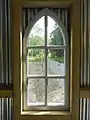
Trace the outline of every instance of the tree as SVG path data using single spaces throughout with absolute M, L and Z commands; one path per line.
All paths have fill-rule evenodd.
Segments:
M 39 24 L 41 23 L 38 24 L 37 22 L 32 28 L 30 35 L 31 33 L 31 35 L 40 36 L 43 34 L 43 30 L 40 26 Z
M 32 28 L 28 39 L 27 42 L 27 46 L 43 46 L 44 44 L 43 34 L 43 30 L 39 25 L 37 22 Z M 31 57 L 31 55 L 35 56 L 40 54 L 41 50 L 39 49 L 32 49 L 34 50 L 30 50 L 28 55 L 30 55 Z
M 51 33 L 50 37 L 51 39 L 51 43 L 49 44 L 56 45 L 63 45 L 64 43 L 62 35 L 60 30 L 58 26 L 56 27 L 55 28 Z
M 56 23 L 55 25 L 54 29 L 55 28 L 51 33 L 50 38 L 51 38 L 51 42 L 48 44 L 53 45 L 64 45 L 64 41 L 60 30 L 58 26 L 57 25 Z M 59 62 L 63 62 L 64 58 L 64 50 L 62 49 L 53 49 L 55 50 L 52 49 L 50 50 L 51 54 L 51 58 L 52 58 L 57 61 Z
M 34 35 L 32 34 L 29 39 L 29 43 L 27 44 L 35 46 L 38 45 L 43 45 L 44 43 L 44 42 L 43 38 L 37 35 Z

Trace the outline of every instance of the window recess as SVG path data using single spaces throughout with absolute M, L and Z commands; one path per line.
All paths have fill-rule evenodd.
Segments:
M 68 9 L 57 9 L 43 8 L 45 9 L 39 8 L 32 8 L 30 9 L 26 8 L 28 9 L 23 9 L 23 27 L 22 25 L 23 33 L 23 49 L 22 47 L 23 55 L 23 64 L 22 69 L 23 67 L 22 82 L 22 109 L 25 110 L 68 110 L 69 108 L 69 51 L 68 22 Z

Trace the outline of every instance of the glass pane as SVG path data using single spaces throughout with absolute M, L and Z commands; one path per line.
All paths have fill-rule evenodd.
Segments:
M 45 54 L 44 56 L 45 51 L 42 49 L 29 49 L 27 55 L 27 75 L 45 75 L 45 56 L 44 58 Z
M 30 105 L 44 105 L 45 103 L 45 80 L 43 79 L 37 78 L 39 79 L 28 79 L 27 93 L 27 103 L 28 107 Z
M 47 74 L 50 75 L 54 75 L 65 76 L 65 61 L 66 63 L 65 56 L 65 50 L 63 49 L 50 49 L 48 50 L 47 63 Z
M 58 25 L 52 18 L 48 16 L 48 25 L 47 29 L 48 33 L 46 34 L 48 34 L 47 39 L 47 44 L 50 45 L 64 45 L 64 42 L 62 34 Z
M 44 33 L 45 30 L 44 25 L 44 16 L 40 18 L 34 25 L 31 30 L 27 40 L 27 46 L 43 46 L 45 44 L 44 35 L 45 31 Z
M 63 105 L 64 105 L 65 94 L 64 96 L 65 92 L 64 94 L 64 79 L 60 79 L 56 78 L 58 79 L 48 79 L 48 83 L 47 96 L 47 104 L 50 106 Z

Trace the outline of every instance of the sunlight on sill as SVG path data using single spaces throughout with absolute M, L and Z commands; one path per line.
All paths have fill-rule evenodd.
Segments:
M 60 111 L 23 111 L 22 110 L 21 115 L 62 115 L 60 116 L 67 115 L 71 115 L 71 113 L 67 111 L 62 111 L 64 112 Z

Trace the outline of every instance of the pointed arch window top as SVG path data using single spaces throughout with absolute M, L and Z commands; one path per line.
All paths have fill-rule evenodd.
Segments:
M 25 102 L 25 107 L 31 108 L 38 109 L 37 106 L 41 107 L 39 108 L 41 109 L 52 109 L 53 106 L 57 111 L 57 107 L 61 107 L 62 109 L 66 108 L 64 109 L 68 108 L 68 96 L 67 98 L 68 92 L 68 87 L 66 88 L 65 86 L 67 85 L 69 73 L 69 68 L 68 63 L 69 54 L 68 49 L 69 51 L 68 40 L 68 36 L 66 28 L 64 26 L 57 16 L 54 13 L 47 9 L 44 9 L 35 16 L 33 20 L 31 20 L 25 32 L 24 36 L 24 40 L 23 53 L 25 57 L 25 65 L 24 67 L 25 71 L 26 71 L 24 76 L 26 77 L 27 87 L 27 93 L 25 98 L 26 104 Z M 52 98 L 51 100 L 51 96 L 52 94 Z M 56 89 L 57 87 L 57 91 Z M 57 97 L 58 95 L 58 99 Z M 44 104 L 44 108 L 43 107 Z
M 35 16 L 34 20 L 31 21 L 28 26 L 25 33 L 24 37 L 26 44 L 26 46 L 36 46 L 34 45 L 41 46 L 45 46 L 45 44 L 50 45 L 48 46 L 53 45 L 61 45 L 68 46 L 68 36 L 66 28 L 64 26 L 57 16 L 47 8 L 45 9 L 44 9 L 38 13 L 39 14 Z M 47 39 L 47 42 L 44 41 Z

